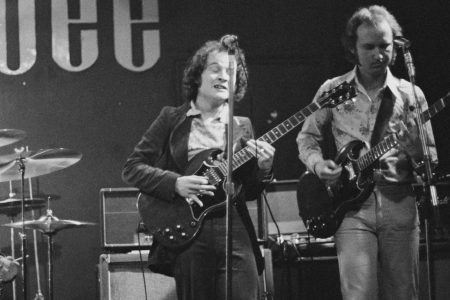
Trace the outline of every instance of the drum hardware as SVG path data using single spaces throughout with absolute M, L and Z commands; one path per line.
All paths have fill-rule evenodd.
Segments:
M 37 234 L 35 230 L 33 230 L 34 255 L 35 261 L 36 275 L 37 287 L 37 291 L 34 300 L 44 300 L 44 299 L 41 288 L 40 275 L 40 268 L 38 252 Z M 28 180 L 29 184 L 29 192 L 30 200 L 32 201 L 37 200 L 39 199 L 33 197 L 33 190 L 31 178 Z M 35 219 L 35 211 L 33 210 L 31 211 L 32 215 L 32 218 Z M 48 198 L 48 203 L 49 202 L 51 198 Z M 49 207 L 49 203 L 47 205 L 47 207 Z
M 26 137 L 26 133 L 24 131 L 16 129 L 1 129 L 0 132 L 0 147 L 6 146 L 17 142 L 25 138 Z M 14 240 L 13 231 L 11 228 L 11 246 L 13 258 L 14 258 Z M 15 290 L 15 282 L 13 282 L 13 294 L 14 300 L 16 299 Z M 4 164 L 5 160 L 0 159 L 0 164 Z M 5 209 L 0 209 L 0 212 L 5 212 Z M 9 216 L 14 212 L 10 212 L 6 214 Z M 18 211 L 13 214 L 17 214 L 21 211 Z M 0 203 L 0 207 L 2 206 Z M 10 209 L 8 208 L 6 209 L 6 210 Z M 10 221 L 13 222 L 13 220 Z
M 20 212 L 22 199 L 17 197 L 12 188 L 12 183 L 10 180 L 9 185 L 10 190 L 9 197 L 0 201 L 0 213 L 8 216 L 13 224 L 14 223 L 14 219 Z M 26 211 L 30 210 L 32 215 L 32 219 L 35 219 L 35 211 L 40 210 L 45 207 L 45 202 L 44 195 L 40 195 L 36 197 L 33 197 L 31 178 L 29 180 L 29 191 L 30 197 L 25 198 L 25 203 L 24 207 Z M 36 231 L 33 231 L 34 254 L 36 273 L 37 291 L 34 300 L 42 300 L 44 299 L 41 288 L 40 273 L 40 266 L 38 254 L 38 247 Z M 14 234 L 14 228 L 10 227 L 11 245 L 11 249 L 12 257 L 14 258 L 15 251 Z M 12 281 L 12 292 L 13 300 L 17 299 L 16 292 L 16 282 Z M 55 195 L 47 195 L 46 197 L 53 200 L 60 197 Z
M 22 199 L 17 198 L 13 196 L 13 197 L 2 200 L 0 200 L 0 214 L 2 214 L 6 215 L 10 217 L 14 217 L 18 215 L 20 212 Z M 40 209 L 45 207 L 45 199 L 41 198 L 25 198 L 25 202 L 24 206 L 25 210 L 31 210 Z
M 21 222 L 12 223 L 3 225 L 13 228 L 21 228 L 19 235 L 21 239 L 21 250 L 23 259 L 22 268 L 22 292 L 25 298 L 27 294 L 27 247 L 25 230 L 25 226 L 29 227 L 34 223 L 26 223 L 24 216 L 26 203 L 24 194 L 25 186 L 25 179 L 39 176 L 51 173 L 68 167 L 78 162 L 82 157 L 81 153 L 68 149 L 63 148 L 51 149 L 44 149 L 34 152 L 22 149 L 16 151 L 16 153 L 0 157 L 0 182 L 18 180 L 21 182 Z M 17 130 L 0 130 L 0 145 L 6 145 L 18 141 L 24 137 L 24 132 Z M 48 229 L 46 233 L 49 237 L 49 243 L 53 242 L 50 237 L 60 229 L 53 227 Z M 49 278 L 49 288 L 52 288 L 52 282 Z M 52 298 L 52 289 L 49 292 Z M 41 227 L 37 229 L 42 231 Z M 35 221 L 26 221 L 29 222 L 37 222 Z M 51 261 L 48 265 L 51 266 Z
M 11 255 L 14 260 L 15 257 L 15 251 L 14 234 L 14 230 L 12 227 L 10 230 L 11 250 Z M 15 300 L 17 299 L 16 290 L 16 282 L 14 281 L 13 280 L 12 285 L 13 300 Z M 19 213 L 20 209 L 15 211 L 18 213 L 14 213 L 14 212 L 8 215 L 11 223 L 14 223 L 14 215 Z M 13 182 L 9 181 L 9 187 L 10 191 L 9 196 L 10 198 L 16 195 L 13 192 L 12 187 L 12 183 Z
M 0 255 L 0 283 L 5 283 L 13 281 L 13 280 L 17 274 L 19 269 L 19 265 L 18 262 L 23 259 L 21 257 L 16 259 L 10 256 L 5 256 L 1 254 Z
M 73 220 L 62 220 L 53 215 L 52 209 L 47 209 L 47 214 L 36 220 L 27 221 L 1 225 L 3 226 L 15 228 L 22 228 L 41 231 L 43 234 L 47 235 L 48 247 L 48 285 L 49 299 L 53 300 L 53 236 L 58 232 L 65 229 L 80 227 L 91 226 L 96 225 L 96 223 L 75 221 Z
M 26 137 L 26 133 L 24 131 L 15 129 L 1 129 L 0 132 L 0 147 L 2 147 L 19 141 L 25 138 Z

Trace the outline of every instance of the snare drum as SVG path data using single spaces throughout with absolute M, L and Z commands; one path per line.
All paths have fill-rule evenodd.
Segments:
M 18 272 L 20 267 L 19 263 L 9 256 L 5 256 L 1 254 L 0 255 L 0 283 L 6 283 L 11 281 L 14 280 Z

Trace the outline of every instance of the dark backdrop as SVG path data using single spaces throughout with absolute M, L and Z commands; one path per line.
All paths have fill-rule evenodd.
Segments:
M 83 72 L 70 72 L 62 69 L 52 60 L 51 45 L 50 0 L 36 1 L 37 62 L 25 75 L 0 75 L 0 127 L 21 129 L 27 132 L 27 138 L 18 144 L 1 148 L 2 152 L 9 153 L 16 146 L 27 145 L 32 150 L 63 147 L 79 151 L 84 155 L 79 163 L 67 169 L 33 179 L 34 191 L 60 196 L 50 204 L 56 217 L 98 223 L 100 219 L 99 190 L 105 187 L 123 187 L 120 172 L 125 159 L 146 129 L 164 105 L 176 105 L 182 102 L 179 89 L 182 70 L 186 60 L 204 41 L 218 38 L 227 32 L 239 35 L 241 47 L 246 51 L 250 73 L 250 85 L 249 92 L 243 102 L 237 106 L 237 112 L 251 117 L 259 136 L 308 104 L 320 84 L 327 78 L 341 74 L 351 67 L 344 59 L 339 39 L 345 21 L 357 7 L 372 3 L 368 1 L 256 1 L 164 0 L 159 2 L 159 24 L 161 47 L 161 57 L 154 67 L 144 72 L 132 72 L 120 66 L 114 57 L 112 0 L 98 2 L 98 33 L 99 57 L 93 66 Z M 404 35 L 413 42 L 412 51 L 417 71 L 417 84 L 421 86 L 431 103 L 449 92 L 450 42 L 449 1 L 379 1 L 392 11 L 404 29 Z M 96 265 L 102 252 L 99 226 L 87 228 L 64 230 L 55 236 L 54 282 L 56 299 L 97 299 Z M 277 179 L 297 179 L 304 169 L 298 160 L 295 139 L 298 129 L 276 143 L 277 151 L 275 170 Z M 450 132 L 448 128 L 448 110 L 432 119 L 443 173 L 449 171 Z M 1 251 L 11 253 L 9 230 L 0 228 Z M 38 234 L 42 274 L 45 270 L 45 238 Z M 30 294 L 34 295 L 36 286 L 34 266 L 30 266 Z M 405 76 L 402 57 L 393 69 L 398 76 Z M 0 184 L 0 194 L 6 197 L 9 191 L 8 182 Z M 8 223 L 9 219 L 1 214 L 1 223 Z M 12 182 L 14 189 L 19 192 L 19 182 Z M 15 236 L 16 250 L 20 248 L 20 240 Z

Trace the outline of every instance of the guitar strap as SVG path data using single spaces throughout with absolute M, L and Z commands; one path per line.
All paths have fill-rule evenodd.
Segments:
M 392 115 L 393 111 L 394 103 L 391 90 L 387 87 L 381 92 L 383 93 L 382 98 L 378 112 L 371 138 L 370 142 L 370 146 L 372 147 L 378 144 L 378 143 L 382 138 L 386 132 L 387 126 Z

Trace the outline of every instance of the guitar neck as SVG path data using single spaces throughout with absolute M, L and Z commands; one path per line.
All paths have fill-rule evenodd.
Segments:
M 307 117 L 322 107 L 317 103 L 313 102 L 284 121 L 268 132 L 263 135 L 256 140 L 260 141 L 264 141 L 270 144 L 272 144 L 290 132 L 304 122 Z M 232 169 L 233 171 L 240 167 L 254 156 L 249 147 L 247 146 L 242 149 L 234 154 L 232 160 Z M 222 173 L 227 174 L 226 170 L 228 165 L 226 160 L 225 162 L 221 163 L 219 167 L 221 169 Z
M 450 99 L 450 97 L 447 96 L 438 100 L 426 111 L 421 114 L 421 119 L 422 123 L 424 123 L 431 119 L 434 116 L 443 109 L 447 106 Z
M 364 170 L 371 165 L 378 159 L 398 144 L 398 137 L 396 133 L 389 135 L 365 154 L 360 157 L 357 161 L 360 170 Z M 431 105 L 427 111 L 423 112 L 420 116 L 422 123 L 424 123 L 428 121 L 439 112 L 447 106 L 450 98 L 449 96 L 440 99 Z
M 358 167 L 359 165 L 360 170 L 364 170 L 365 169 L 371 165 L 382 156 L 397 145 L 398 144 L 397 135 L 396 133 L 387 136 L 379 143 L 375 146 L 369 151 L 365 154 L 360 157 L 357 161 Z

